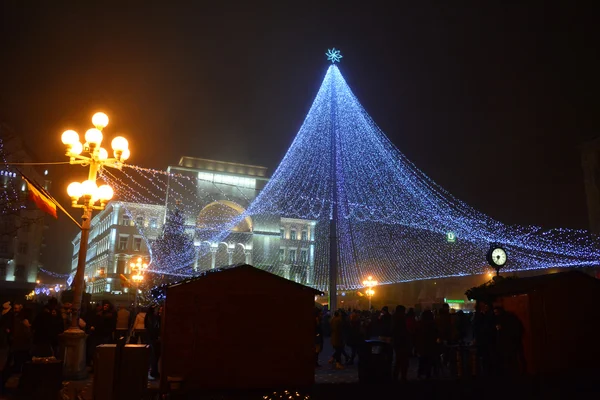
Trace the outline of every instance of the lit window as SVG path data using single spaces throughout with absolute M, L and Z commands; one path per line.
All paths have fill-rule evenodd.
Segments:
M 279 250 L 279 261 L 285 261 L 285 249 L 281 248 Z
M 150 221 L 150 228 L 157 228 L 158 223 L 157 222 L 157 218 L 151 218 Z
M 141 250 L 142 238 L 136 237 L 135 237 L 133 241 L 133 250 L 135 251 L 139 251 Z
M 297 239 L 296 230 L 291 230 L 290 234 L 290 238 L 291 240 L 295 240 Z
M 301 250 L 300 257 L 301 264 L 302 263 L 306 263 L 308 259 L 308 257 L 307 250 Z
M 128 236 L 120 236 L 119 238 L 119 242 L 118 249 L 122 251 L 127 250 L 128 238 Z
M 110 284 L 106 284 L 106 292 L 110 292 L 111 290 L 111 286 Z
M 297 262 L 296 261 L 296 250 L 289 250 L 289 259 L 291 263 Z
M 144 218 L 142 217 L 137 217 L 135 222 L 137 227 L 140 228 L 138 227 L 143 227 L 144 225 Z
M 126 226 L 130 226 L 131 224 L 131 220 L 130 216 L 126 215 L 123 215 L 122 217 L 122 221 L 121 225 Z

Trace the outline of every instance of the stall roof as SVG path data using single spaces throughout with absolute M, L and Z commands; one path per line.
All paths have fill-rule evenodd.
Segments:
M 282 282 L 298 289 L 311 291 L 313 294 L 323 296 L 323 292 L 308 286 L 303 285 L 255 267 L 248 264 L 237 264 L 229 266 L 204 271 L 204 272 L 197 276 L 169 284 L 167 288 L 174 287 L 194 282 L 201 279 L 208 279 L 212 274 L 219 273 L 231 273 L 237 270 L 244 269 L 252 271 L 253 273 L 262 274 L 278 279 Z
M 521 294 L 531 292 L 538 288 L 545 287 L 551 285 L 568 281 L 588 282 L 597 286 L 600 291 L 600 280 L 582 272 L 574 270 L 570 271 L 520 278 L 504 280 L 493 286 L 489 287 L 486 291 L 487 295 L 497 296 L 509 294 Z

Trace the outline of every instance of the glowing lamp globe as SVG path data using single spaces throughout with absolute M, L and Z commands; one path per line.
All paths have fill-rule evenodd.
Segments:
M 89 180 L 85 180 L 81 185 L 82 195 L 84 196 L 88 196 L 93 198 L 97 198 L 97 194 L 98 188 L 95 181 Z
M 68 130 L 64 132 L 63 133 L 61 137 L 62 142 L 67 146 L 73 146 L 74 144 L 79 142 L 79 137 L 78 133 L 72 130 Z
M 92 146 L 98 146 L 102 142 L 103 136 L 101 131 L 95 128 L 91 128 L 93 129 L 90 129 L 86 132 L 85 137 L 86 141 Z
M 77 182 L 72 182 L 72 183 L 68 185 L 67 190 L 68 195 L 73 199 L 77 199 L 80 198 L 83 192 L 82 191 L 81 183 Z
M 106 149 L 102 148 L 100 148 L 98 154 L 98 158 L 100 161 L 104 161 L 108 159 L 108 153 Z
M 100 130 L 107 126 L 109 121 L 108 116 L 101 112 L 99 112 L 94 114 L 92 118 L 92 122 L 95 127 Z
M 82 153 L 83 149 L 83 145 L 78 141 L 74 143 L 69 150 L 69 153 L 74 155 L 78 155 Z
M 111 143 L 112 149 L 116 152 L 122 152 L 128 149 L 128 140 L 121 136 L 118 136 L 113 139 Z
M 112 188 L 108 185 L 101 185 L 98 189 L 97 193 L 100 200 L 102 200 L 106 201 L 111 200 L 114 194 L 114 192 Z
M 124 161 L 128 159 L 130 156 L 130 151 L 129 149 L 125 149 L 122 153 L 121 155 L 121 159 Z

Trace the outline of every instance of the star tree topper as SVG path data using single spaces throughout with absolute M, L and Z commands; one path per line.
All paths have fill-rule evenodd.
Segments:
M 326 53 L 327 59 L 332 62 L 333 65 L 336 62 L 340 63 L 342 56 L 340 50 L 337 50 L 334 48 L 330 49 L 329 48 L 327 52 Z

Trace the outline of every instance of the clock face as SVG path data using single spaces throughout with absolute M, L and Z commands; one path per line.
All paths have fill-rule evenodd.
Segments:
M 507 256 L 505 251 L 501 248 L 497 248 L 493 250 L 492 249 L 491 258 L 493 263 L 497 266 L 501 266 L 505 264 L 507 259 Z

